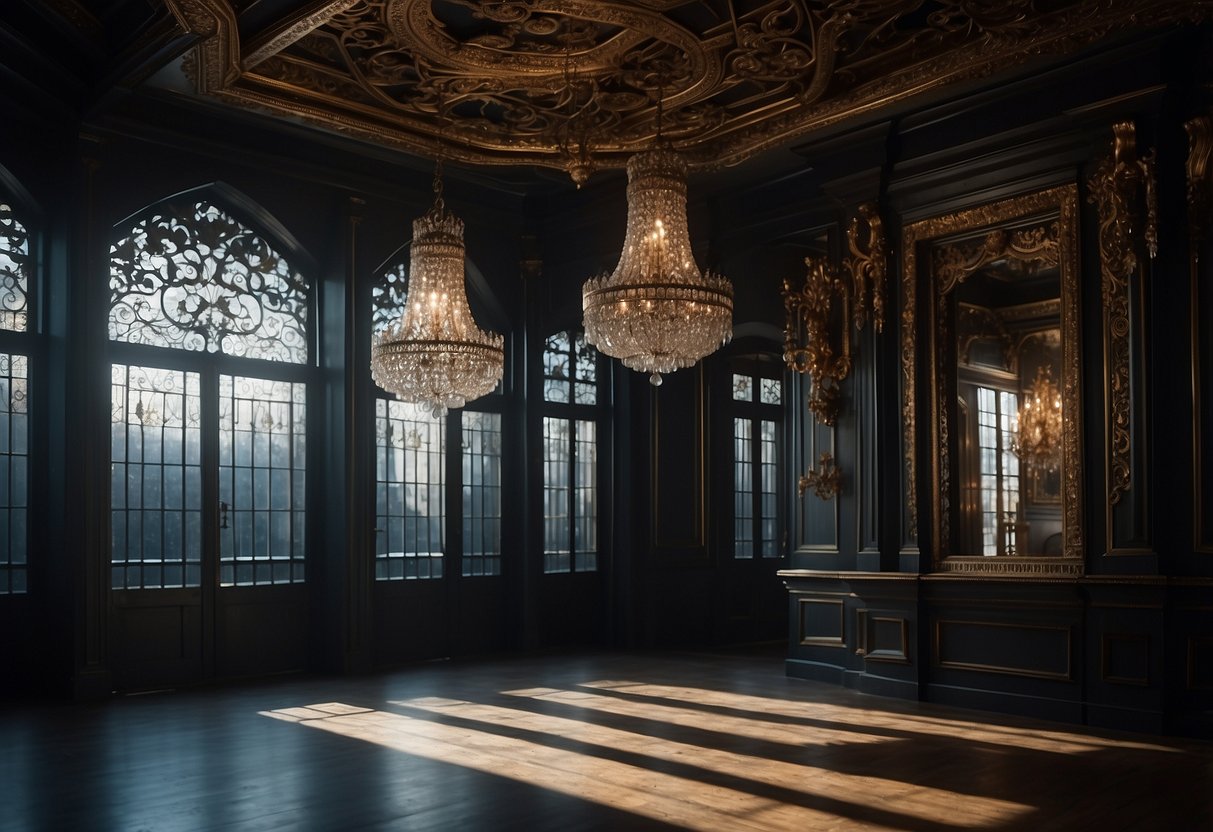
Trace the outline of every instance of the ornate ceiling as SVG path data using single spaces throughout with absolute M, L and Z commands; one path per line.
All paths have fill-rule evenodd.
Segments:
M 394 147 L 481 164 L 531 164 L 565 169 L 579 182 L 594 169 L 621 167 L 629 155 L 653 143 L 660 112 L 662 134 L 699 169 L 729 165 L 806 133 L 867 114 L 952 83 L 991 76 L 1042 56 L 1058 56 L 1132 30 L 1206 18 L 1213 14 L 1213 0 L 618 0 L 321 0 L 300 6 L 280 3 L 268 20 L 264 6 L 239 0 L 165 0 L 181 25 L 200 38 L 184 68 L 200 93 Z

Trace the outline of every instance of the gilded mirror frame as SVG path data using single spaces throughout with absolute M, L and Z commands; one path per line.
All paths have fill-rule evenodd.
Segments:
M 1080 291 L 1077 185 L 1072 183 L 909 224 L 903 231 L 902 356 L 907 503 L 912 531 L 918 525 L 916 428 L 918 367 L 917 306 L 918 286 L 928 287 L 929 301 L 924 311 L 926 339 L 922 356 L 929 364 L 930 403 L 932 567 L 934 571 L 1007 575 L 1081 575 L 1083 571 L 1081 370 Z M 940 328 L 951 291 L 968 275 L 995 258 L 1038 260 L 1055 256 L 1061 285 L 1060 318 L 1062 341 L 1061 389 L 1063 421 L 1061 502 L 1062 508 L 1062 550 L 1060 556 L 991 556 L 949 554 L 951 470 L 949 439 L 954 417 L 941 401 Z M 981 256 L 968 262 L 940 262 L 931 256 L 931 248 L 953 238 L 977 235 L 990 232 L 983 244 Z M 1029 234 L 996 234 L 1009 226 Z

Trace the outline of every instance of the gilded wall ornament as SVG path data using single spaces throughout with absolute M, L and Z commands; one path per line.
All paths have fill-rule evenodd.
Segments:
M 1097 205 L 1099 216 L 1099 241 L 1107 364 L 1108 429 L 1108 503 L 1114 506 L 1131 487 L 1132 471 L 1132 442 L 1131 413 L 1132 312 L 1130 301 L 1130 283 L 1139 267 L 1138 249 L 1143 245 L 1151 259 L 1157 254 L 1157 205 L 1155 191 L 1154 152 L 1138 157 L 1133 122 L 1121 122 L 1113 125 L 1114 136 L 1111 153 L 1102 160 L 1089 181 L 1090 201 Z M 1144 201 L 1144 219 L 1140 205 Z M 1140 236 L 1134 230 L 1141 227 Z
M 842 486 L 842 474 L 830 452 L 822 452 L 819 457 L 818 467 L 809 469 L 806 473 L 798 477 L 797 486 L 798 496 L 802 498 L 807 490 L 812 490 L 817 497 L 827 501 L 832 499 L 840 493 Z
M 848 227 L 848 246 L 852 254 L 844 260 L 840 271 L 823 256 L 805 257 L 807 272 L 801 289 L 794 291 L 789 280 L 784 279 L 782 292 L 785 309 L 784 361 L 792 370 L 810 376 L 809 407 L 818 421 L 828 427 L 836 424 L 840 403 L 840 384 L 849 376 L 852 366 L 852 332 L 861 329 L 870 317 L 877 332 L 883 331 L 884 305 L 884 284 L 887 267 L 887 243 L 880 218 L 873 203 L 864 203 Z

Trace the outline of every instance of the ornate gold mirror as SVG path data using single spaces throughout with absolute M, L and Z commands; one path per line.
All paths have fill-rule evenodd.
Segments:
M 1033 574 L 1078 573 L 1082 572 L 1079 297 L 1076 187 L 1065 186 L 910 225 L 905 238 L 907 277 L 929 287 L 927 318 L 932 449 L 932 533 L 935 568 L 947 571 Z

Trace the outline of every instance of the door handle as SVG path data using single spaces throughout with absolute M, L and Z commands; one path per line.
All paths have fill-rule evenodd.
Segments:
M 230 507 L 228 503 L 224 501 L 219 501 L 219 520 L 220 518 L 219 527 L 221 529 L 225 529 L 229 527 L 228 520 L 228 512 Z

